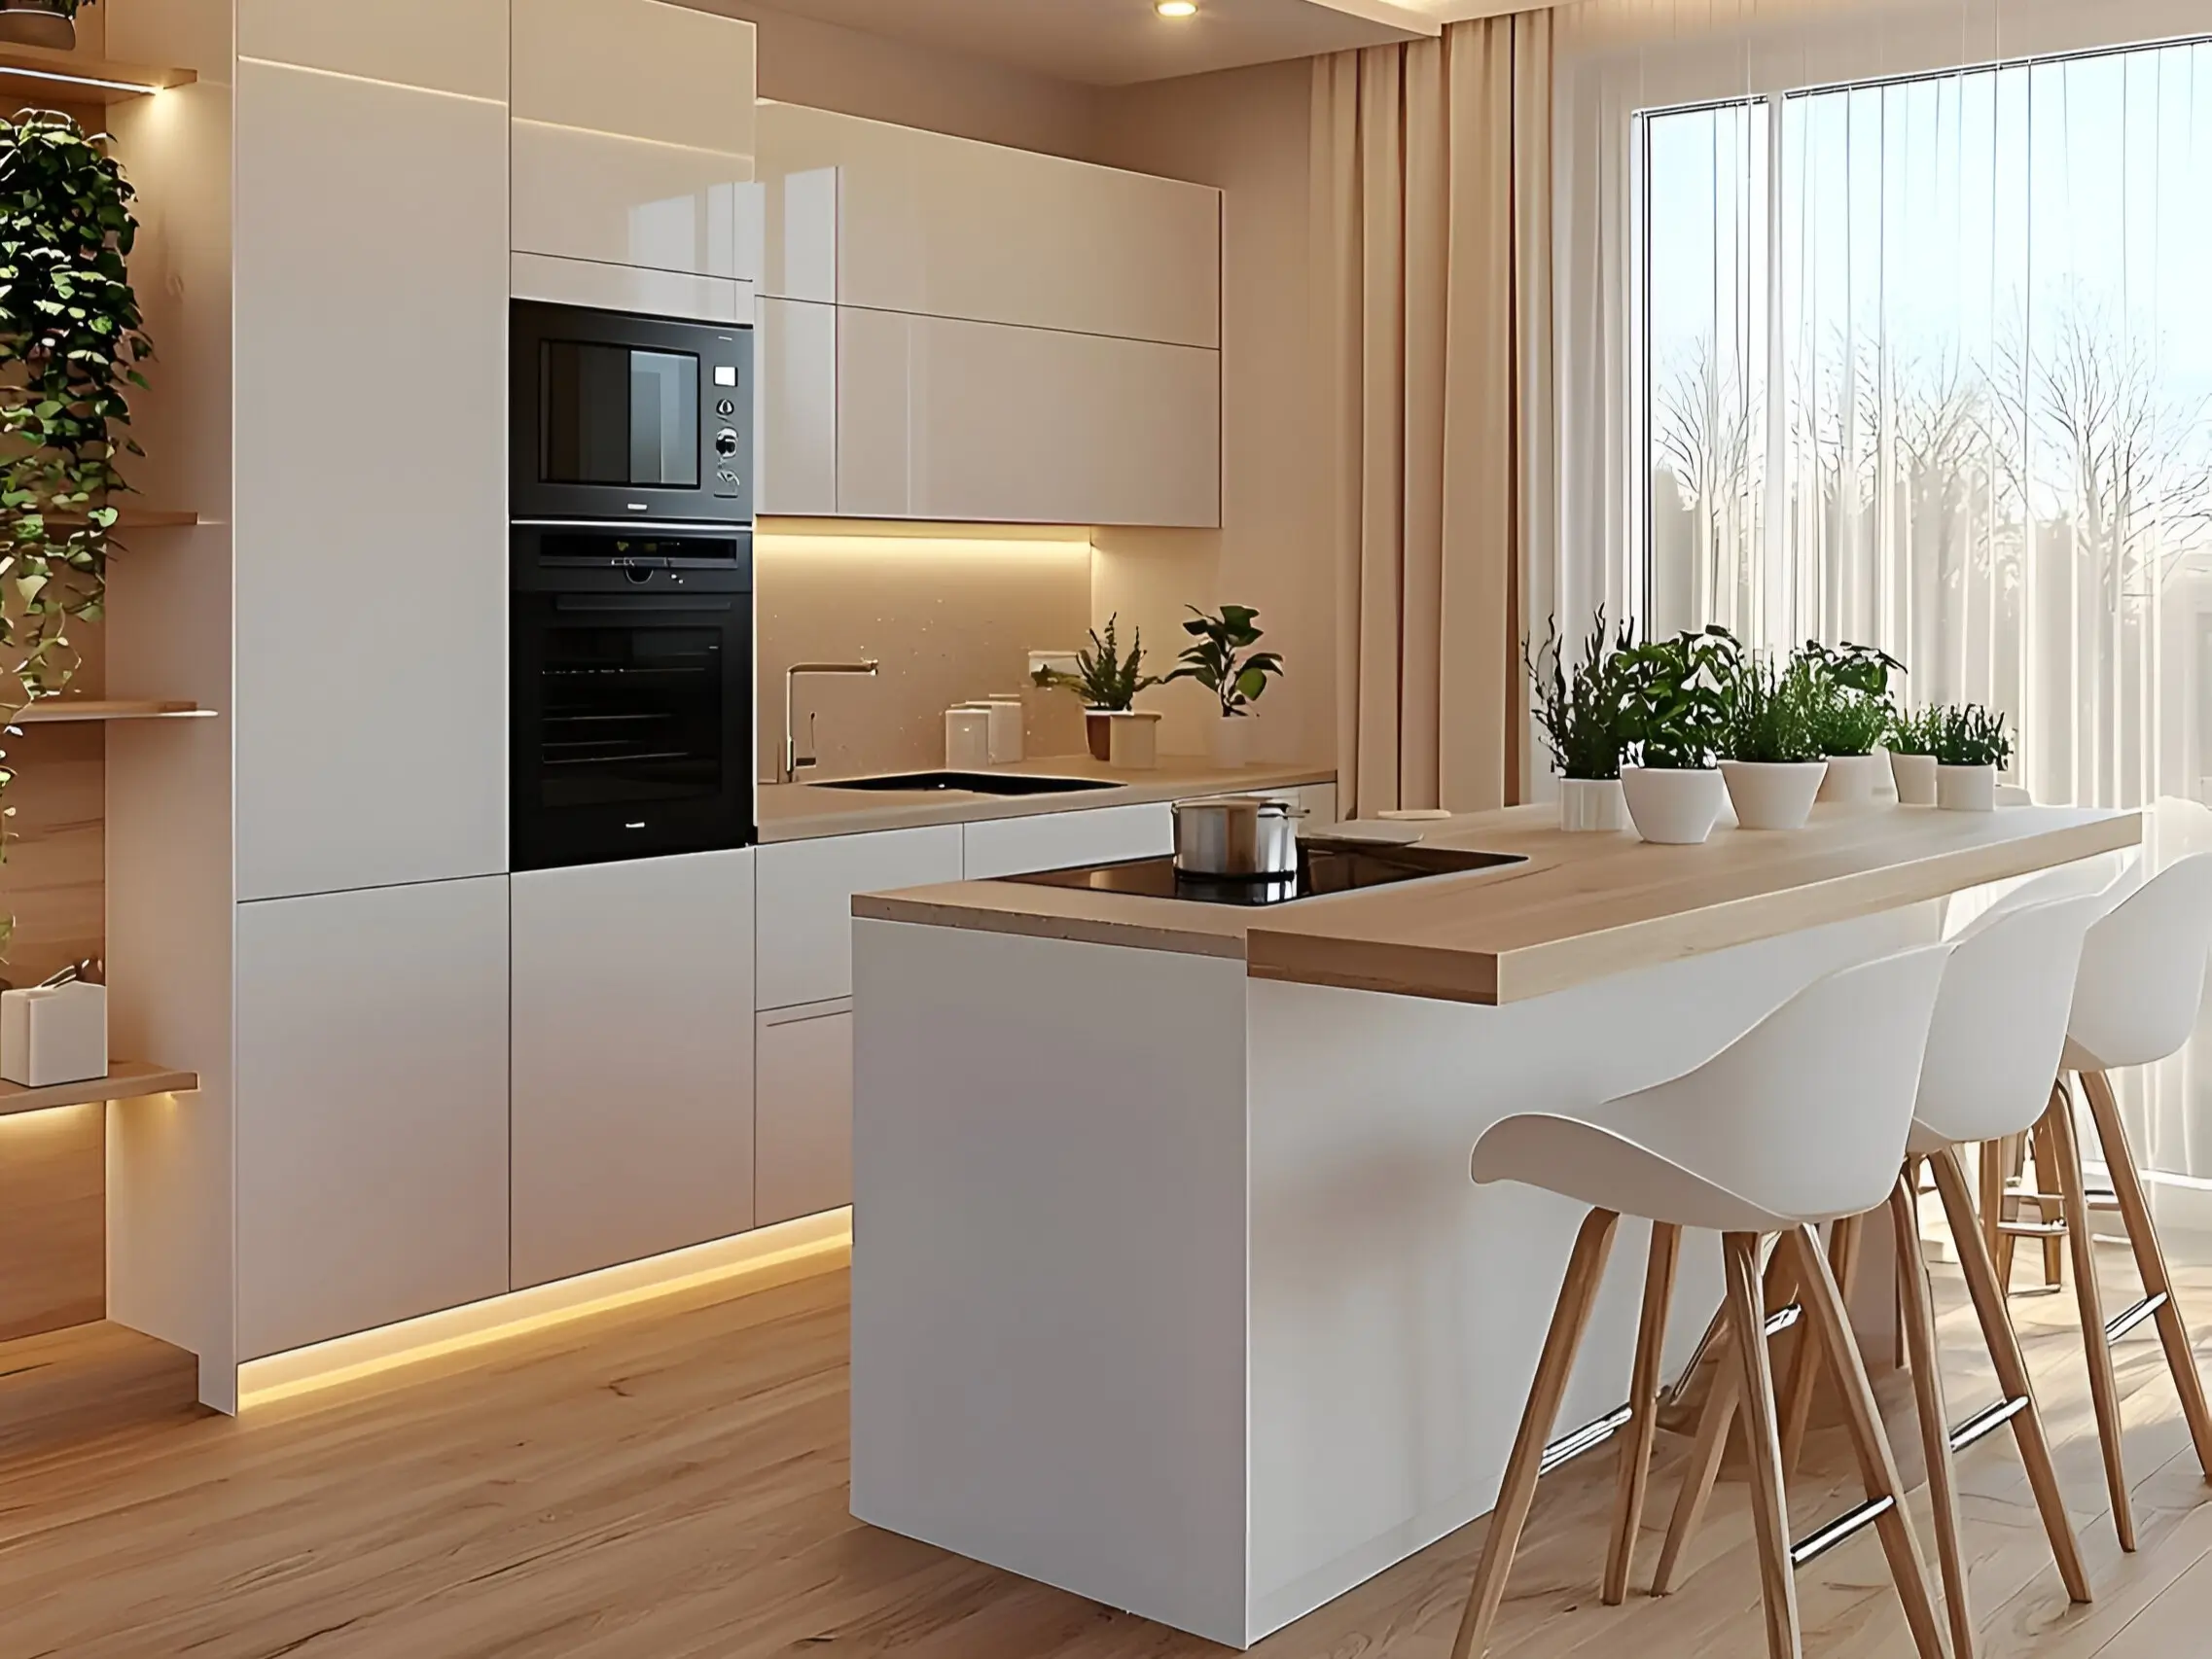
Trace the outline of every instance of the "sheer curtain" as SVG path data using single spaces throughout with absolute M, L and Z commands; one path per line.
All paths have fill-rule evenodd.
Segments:
M 2201 299 L 2212 261 L 2212 8 L 2180 0 L 1588 0 L 1558 13 L 1555 118 L 1563 468 L 1559 554 L 1531 598 L 1577 617 L 1602 601 L 1661 630 L 1717 620 L 1771 646 L 1812 637 L 1877 643 L 1908 662 L 1914 701 L 1982 700 L 2011 714 L 2021 739 L 2014 772 L 2042 800 L 2118 805 L 2204 798 L 2212 772 L 2212 310 Z M 2187 1057 L 2133 1089 L 2138 1151 L 2158 1168 L 2212 1177 L 2212 1113 Z

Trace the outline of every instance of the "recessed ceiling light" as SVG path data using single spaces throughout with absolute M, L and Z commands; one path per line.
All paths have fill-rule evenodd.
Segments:
M 1156 12 L 1162 18 L 1183 18 L 1195 16 L 1197 11 L 1195 0 L 1156 0 Z

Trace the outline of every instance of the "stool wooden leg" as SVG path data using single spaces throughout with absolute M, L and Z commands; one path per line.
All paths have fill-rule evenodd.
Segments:
M 1652 1227 L 1630 1403 L 1633 1415 L 1628 1435 L 1622 1442 L 1615 1525 L 1603 1581 L 1602 1600 L 1609 1606 L 1624 1602 L 1632 1570 L 1634 1549 L 1641 1525 L 1656 1430 L 1666 1326 L 1679 1258 L 1681 1228 L 1657 1221 Z
M 2090 1602 L 2091 1591 L 2076 1534 L 2057 1478 L 2027 1366 L 1977 1222 L 1965 1171 L 1955 1149 L 1945 1148 L 1930 1160 L 1972 1300 L 2004 1396 L 2029 1401 L 2011 1426 L 2063 1582 L 2073 1602 Z M 2056 1139 L 2051 1167 L 2041 1179 L 2057 1182 Z
M 1534 1494 L 1546 1447 L 1602 1277 L 1620 1217 L 1611 1211 L 1592 1210 L 1577 1237 L 1485 1540 L 1481 1560 L 1451 1652 L 1453 1659 L 1469 1659 L 1486 1646 Z
M 2072 1114 L 2070 1090 L 2058 1089 L 2044 1121 L 2050 1125 L 2054 1139 L 2085 1351 L 2116 1533 L 2123 1551 L 2135 1551 L 2136 1536 L 2123 1457 L 2123 1425 L 2094 1258 L 2092 1237 L 2079 1146 Z
M 2032 1142 L 2036 1191 L 2047 1194 L 2057 1191 L 2053 1171 L 2057 1162 L 2056 1147 L 2048 1122 L 2040 1122 L 2033 1133 Z M 2041 1240 L 2046 1288 L 2054 1290 L 2062 1287 L 2066 1245 L 2063 1237 L 2048 1235 Z M 2046 1205 L 2038 1204 L 2038 1221 L 2048 1222 L 2052 1219 Z
M 1780 1414 L 1780 1430 L 1785 1472 L 1795 1473 L 1801 1460 L 1817 1383 L 1818 1345 L 1812 1338 L 1809 1327 L 1801 1325 Z M 1863 1218 L 1849 1217 L 1836 1221 L 1831 1228 L 1827 1254 L 1847 1302 L 1855 1283 Z
M 2109 1078 L 2101 1072 L 2082 1073 L 2084 1087 L 2146 1294 L 2160 1300 L 2153 1316 L 2202 1469 L 2212 1479 L 2212 1416 L 2148 1203 Z
M 1942 1381 L 1931 1288 L 1920 1241 L 1915 1190 L 1916 1167 L 1909 1162 L 1891 1197 L 1891 1211 L 1906 1338 L 1929 1484 L 1939 1564 L 1954 1659 L 1973 1659 L 1974 1628 L 1968 1598 L 1949 1436 L 1949 1417 Z
M 1811 1227 L 1800 1227 L 1790 1236 L 1800 1258 L 1802 1294 L 1806 1313 L 1836 1369 L 1848 1430 L 1870 1500 L 1887 1497 L 1892 1503 L 1874 1522 L 1920 1659 L 1945 1659 L 1943 1636 L 1930 1595 L 1925 1566 L 1904 1507 L 1904 1490 L 1837 1286 Z
M 1780 1445 L 1767 1346 L 1761 1338 L 1765 1318 L 1757 1234 L 1731 1233 L 1723 1237 L 1731 1324 L 1739 1338 L 1734 1347 L 1746 1413 L 1744 1418 L 1769 1659 L 1800 1659 L 1802 1650 Z
M 2009 1290 L 2009 1279 L 2005 1270 L 2011 1258 L 2004 1253 L 2005 1241 L 1998 1225 L 2004 1217 L 2005 1188 L 2011 1154 L 2010 1143 L 2001 1139 L 1980 1143 L 1978 1173 L 1980 1222 L 1986 1250 L 1999 1268 L 1999 1283 Z

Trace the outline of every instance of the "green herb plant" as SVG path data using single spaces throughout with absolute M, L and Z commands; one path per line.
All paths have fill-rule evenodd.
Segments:
M 1885 742 L 1887 748 L 1897 754 L 1908 756 L 1932 757 L 1936 754 L 1944 711 L 1938 706 L 1918 711 L 1901 710 L 1894 715 Z
M 34 111 L 0 123 L 0 505 L 6 512 L 0 543 L 0 722 L 67 688 L 82 662 L 70 629 L 100 618 L 118 497 L 130 489 L 116 464 L 121 453 L 143 454 L 130 437 L 126 387 L 147 385 L 137 366 L 153 354 L 125 265 L 135 240 L 134 193 L 113 157 L 65 115 Z M 0 793 L 15 775 L 0 765 Z
M 1602 606 L 1571 667 L 1566 658 L 1566 644 L 1552 618 L 1544 645 L 1533 650 L 1525 638 L 1521 653 L 1533 694 L 1532 715 L 1554 758 L 1559 775 L 1571 780 L 1603 781 L 1619 779 L 1621 761 L 1627 747 L 1619 666 L 1634 643 L 1634 627 L 1625 621 L 1610 631 Z
M 1825 756 L 1851 757 L 1870 755 L 1889 731 L 1895 716 L 1890 690 L 1892 679 L 1905 671 L 1902 662 L 1875 648 L 1849 644 L 1835 648 L 1810 640 L 1792 658 L 1807 672 L 1814 691 L 1813 720 L 1815 736 Z
M 1048 668 L 1038 668 L 1032 678 L 1039 687 L 1073 689 L 1083 697 L 1087 707 L 1108 712 L 1128 712 L 1136 694 L 1161 683 L 1158 678 L 1140 674 L 1144 653 L 1141 642 L 1141 629 L 1134 631 L 1131 648 L 1124 658 L 1118 648 L 1118 615 L 1109 618 L 1102 630 L 1089 630 L 1090 649 L 1078 653 L 1078 671 L 1073 675 Z
M 1652 769 L 1682 770 L 1710 769 L 1728 734 L 1728 709 L 1724 691 L 1740 659 L 1740 648 L 1726 630 L 1711 626 L 1702 632 L 1686 631 L 1670 639 L 1645 642 L 1617 653 L 1610 663 L 1619 677 L 1623 737 L 1634 745 L 1641 766 Z
M 1726 725 L 1720 751 L 1725 759 L 1749 763 L 1789 764 L 1818 761 L 1824 757 L 1814 724 L 1819 691 L 1810 666 L 1800 658 L 1781 663 L 1745 652 L 1735 658 L 1722 686 Z
M 1265 690 L 1270 677 L 1285 673 L 1278 653 L 1252 651 L 1265 636 L 1256 623 L 1257 610 L 1249 607 L 1226 604 L 1219 615 L 1210 615 L 1192 606 L 1193 618 L 1182 625 L 1197 642 L 1180 653 L 1179 665 L 1163 681 L 1193 680 L 1216 695 L 1223 718 L 1244 718 Z
M 2004 717 L 1980 704 L 1963 704 L 1931 711 L 1937 721 L 1934 754 L 1940 765 L 1974 767 L 1991 766 L 2002 769 L 2011 763 L 2014 746 Z

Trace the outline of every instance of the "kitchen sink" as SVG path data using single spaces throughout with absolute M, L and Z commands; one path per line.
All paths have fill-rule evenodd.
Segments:
M 809 781 L 810 788 L 879 792 L 955 792 L 1006 796 L 1023 796 L 1080 793 L 1120 787 L 1111 781 L 1064 777 L 947 770 L 937 770 L 848 779 Z

